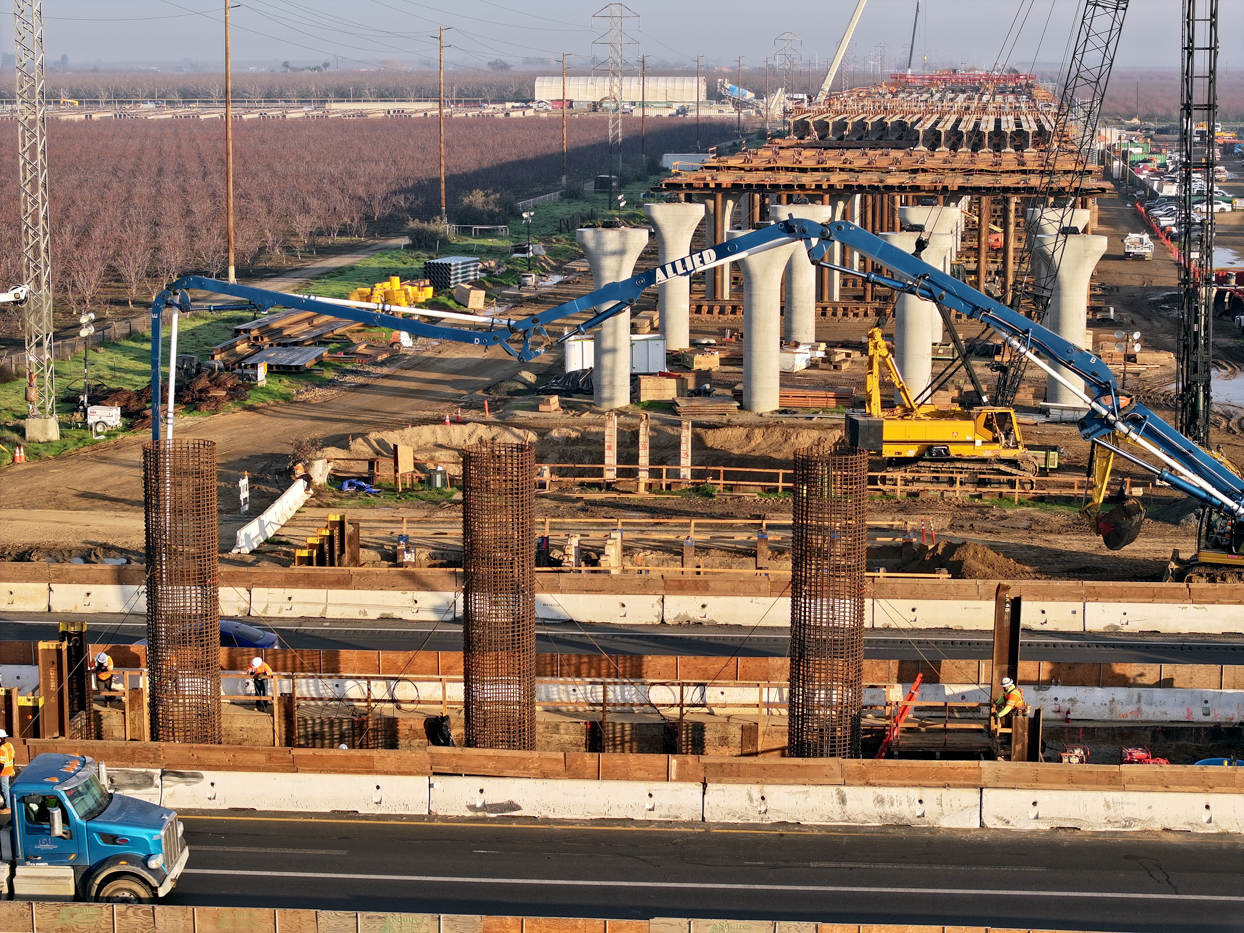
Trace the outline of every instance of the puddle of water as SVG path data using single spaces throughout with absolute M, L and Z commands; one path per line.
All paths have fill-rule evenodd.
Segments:
M 1244 375 L 1229 379 L 1219 379 L 1216 374 L 1212 379 L 1211 389 L 1213 402 L 1233 405 L 1239 407 L 1244 407 Z
M 1228 269 L 1235 268 L 1244 269 L 1244 261 L 1236 250 L 1224 247 L 1220 247 L 1216 246 L 1214 250 L 1214 260 L 1213 264 L 1216 269 Z

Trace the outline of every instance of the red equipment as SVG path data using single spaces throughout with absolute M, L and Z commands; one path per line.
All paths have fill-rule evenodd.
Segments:
M 875 760 L 884 759 L 889 749 L 896 738 L 904 722 L 909 715 L 923 678 L 923 674 L 919 673 L 899 710 L 893 723 L 875 756 Z
M 1148 747 L 1123 747 L 1120 751 L 1120 764 L 1163 765 L 1170 765 L 1169 759 L 1153 757 Z

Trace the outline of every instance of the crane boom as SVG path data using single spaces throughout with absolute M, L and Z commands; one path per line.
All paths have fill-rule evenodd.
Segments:
M 819 104 L 824 102 L 831 93 L 833 82 L 850 43 L 859 20 L 868 0 L 857 0 L 857 4 L 820 89 L 815 99 L 815 103 Z
M 591 316 L 557 339 L 557 343 L 592 329 L 631 306 L 648 288 L 795 242 L 802 243 L 812 263 L 863 276 L 866 280 L 930 301 L 991 327 L 1018 354 L 1063 383 L 1081 400 L 1088 412 L 1078 426 L 1083 437 L 1105 451 L 1123 456 L 1160 480 L 1222 514 L 1244 520 L 1244 479 L 1143 405 L 1121 395 L 1113 373 L 1100 358 L 1013 309 L 919 259 L 919 252 L 909 254 L 845 220 L 826 224 L 792 217 L 632 276 L 555 307 L 520 319 L 479 319 L 479 329 L 420 321 L 418 309 L 337 304 L 310 296 L 296 296 L 194 276 L 178 280 L 156 298 L 152 308 L 152 398 L 160 399 L 160 338 L 164 310 L 193 310 L 190 289 L 231 296 L 238 302 L 198 307 L 218 310 L 243 308 L 264 311 L 277 307 L 308 310 L 366 324 L 488 348 L 497 345 L 518 360 L 528 361 L 544 353 L 551 341 L 546 326 L 575 314 L 592 311 Z M 843 269 L 826 260 L 834 242 L 847 246 L 891 271 L 892 275 Z M 1148 456 L 1126 453 L 1116 445 L 1125 439 Z M 152 417 L 154 440 L 159 440 L 160 418 Z M 398 317 L 399 310 L 416 317 Z

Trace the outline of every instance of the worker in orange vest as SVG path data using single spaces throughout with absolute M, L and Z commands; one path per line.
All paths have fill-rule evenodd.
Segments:
M 995 710 L 1000 724 L 1006 717 L 1017 711 L 1022 714 L 1026 709 L 1026 705 L 1023 692 L 1009 676 L 1001 679 L 1002 693 L 995 703 Z
M 110 656 L 104 652 L 99 652 L 94 659 L 93 673 L 96 680 L 96 687 L 99 692 L 110 693 L 113 689 L 112 683 L 114 663 Z M 105 705 L 111 706 L 112 696 L 105 696 Z
M 249 669 L 255 691 L 256 698 L 269 696 L 269 685 L 273 675 L 273 669 L 259 657 L 253 657 Z M 256 700 L 256 710 L 265 712 L 270 708 L 270 704 L 265 700 Z
M 0 814 L 7 814 L 11 812 L 11 802 L 10 785 L 11 779 L 14 774 L 15 750 L 5 731 L 0 728 L 0 795 L 3 805 L 0 809 Z

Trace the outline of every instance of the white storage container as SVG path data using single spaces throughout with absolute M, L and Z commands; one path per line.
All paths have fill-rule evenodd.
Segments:
M 667 367 L 666 356 L 666 340 L 663 335 L 631 335 L 631 374 L 652 374 L 664 371 Z
M 589 337 L 568 339 L 563 345 L 565 349 L 565 371 L 569 373 L 594 367 L 594 340 Z

